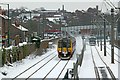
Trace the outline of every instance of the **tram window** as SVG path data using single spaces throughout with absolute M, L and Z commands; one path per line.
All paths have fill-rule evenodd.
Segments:
M 64 42 L 63 40 L 62 47 L 70 47 L 70 41 L 69 40 L 65 40 Z
M 89 41 L 90 45 L 95 45 L 96 43 L 96 38 L 89 38 Z
M 61 48 L 62 47 L 62 43 L 60 42 L 58 42 L 58 47 Z
M 59 48 L 64 47 L 69 47 L 67 48 L 71 47 L 70 42 L 70 40 L 63 40 L 58 42 L 58 46 Z

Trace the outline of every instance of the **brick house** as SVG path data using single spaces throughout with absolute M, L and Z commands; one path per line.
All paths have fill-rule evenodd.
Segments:
M 6 46 L 7 46 L 7 38 L 8 26 L 8 17 L 1 14 L 0 15 L 0 33 L 2 37 L 2 44 Z
M 19 24 L 17 23 L 20 23 L 16 21 L 13 25 L 11 22 L 11 21 L 12 20 L 7 18 L 9 17 L 5 16 L 4 10 L 1 9 L 1 6 L 0 9 L 0 36 L 2 36 L 2 45 L 4 45 L 4 47 L 7 47 L 7 42 L 8 38 L 7 40 L 8 36 L 8 21 L 9 19 L 9 36 L 10 40 L 9 38 L 10 44 L 12 44 L 12 42 L 15 38 L 16 35 L 19 35 L 20 37 L 21 42 L 25 41 L 25 37 L 27 32 L 28 32 L 28 29 L 25 28 Z
M 28 29 L 25 28 L 19 24 L 15 22 L 15 24 L 12 24 L 11 28 L 10 29 L 10 37 L 11 39 L 15 39 L 15 36 L 18 35 L 19 35 L 20 39 L 20 42 L 27 41 L 25 40 L 26 38 L 26 34 L 27 36 Z

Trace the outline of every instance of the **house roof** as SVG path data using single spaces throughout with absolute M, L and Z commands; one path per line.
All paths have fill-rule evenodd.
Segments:
M 0 18 L 1 17 L 5 19 L 8 19 L 8 17 L 4 15 L 0 14 Z
M 22 26 L 21 25 L 17 26 L 14 24 L 12 24 L 12 25 L 22 31 L 26 31 L 27 32 L 29 30 L 27 29 Z
M 47 19 L 50 21 L 54 22 L 55 20 L 59 20 L 59 17 L 48 17 Z

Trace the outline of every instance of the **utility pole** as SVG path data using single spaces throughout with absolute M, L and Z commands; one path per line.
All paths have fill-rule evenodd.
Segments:
M 111 63 L 114 63 L 114 10 L 115 9 L 111 8 Z
M 43 27 L 43 40 L 44 38 L 45 30 L 46 26 L 45 28 L 46 24 L 46 15 L 44 13 L 42 18 L 44 19 L 42 19 Z
M 102 52 L 102 29 L 100 27 L 100 49 Z
M 98 29 L 97 30 L 97 42 L 99 48 L 100 37 L 100 33 L 99 28 L 100 30 L 99 26 L 96 25 Z
M 29 11 L 30 20 L 30 24 L 29 25 L 31 30 L 32 30 L 31 25 L 31 21 L 32 23 L 31 18 L 31 13 L 33 12 Z
M 40 36 L 40 18 L 37 20 L 38 24 L 37 30 L 38 28 L 37 32 L 37 35 Z
M 105 14 L 103 14 L 104 18 L 104 56 L 106 56 L 106 27 L 105 18 Z
M 8 48 L 10 45 L 9 41 L 10 42 L 9 40 L 10 36 L 10 32 L 9 28 L 10 30 L 10 25 L 9 14 L 9 4 L 7 4 L 8 8 Z

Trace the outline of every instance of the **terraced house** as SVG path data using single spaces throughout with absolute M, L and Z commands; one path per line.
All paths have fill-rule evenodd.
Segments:
M 9 26 L 9 44 L 12 45 L 12 41 L 16 39 L 15 38 L 18 34 L 20 39 L 19 41 L 24 41 L 26 32 L 29 30 L 25 28 L 19 24 L 19 21 L 17 21 L 19 19 L 15 19 L 17 20 L 13 22 L 12 21 L 10 17 L 8 20 L 8 16 L 7 18 L 5 10 L 2 10 L 0 7 L 0 29 L 2 40 L 2 48 L 3 46 L 6 47 L 8 46 L 8 28 Z M 9 25 L 8 25 L 8 21 L 9 19 Z

